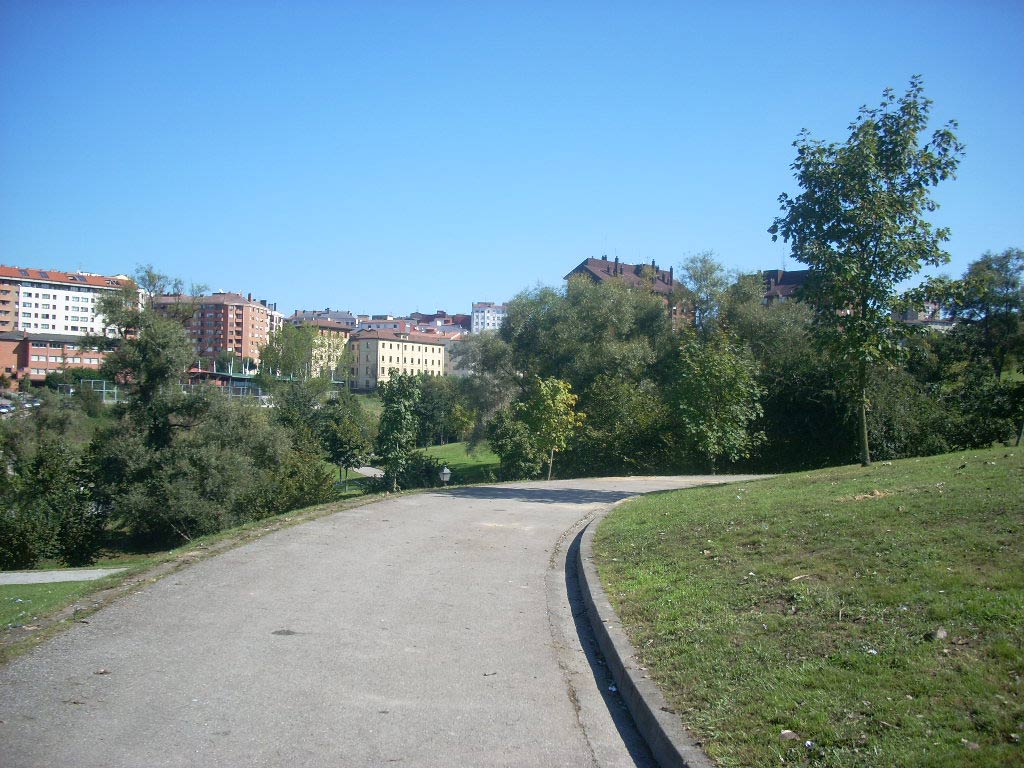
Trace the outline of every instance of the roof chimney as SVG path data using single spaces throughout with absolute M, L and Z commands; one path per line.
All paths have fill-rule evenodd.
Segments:
M 252 301 L 253 299 L 253 295 L 250 291 L 247 296 L 248 301 Z
M 614 274 L 618 275 L 619 273 L 620 268 L 619 261 L 619 257 L 616 255 L 614 259 L 614 270 L 613 274 Z

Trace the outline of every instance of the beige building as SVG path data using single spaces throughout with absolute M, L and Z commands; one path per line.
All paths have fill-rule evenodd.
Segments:
M 393 372 L 408 374 L 444 375 L 446 368 L 446 345 L 434 335 L 390 330 L 367 330 L 358 332 L 352 336 L 349 343 L 353 353 L 353 361 L 350 367 L 350 388 L 359 391 L 371 391 L 390 378 Z

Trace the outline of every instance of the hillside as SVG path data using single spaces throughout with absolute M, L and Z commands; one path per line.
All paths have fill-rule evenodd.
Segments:
M 881 766 L 940 765 L 1000 766 L 1023 763 L 1020 741 L 1024 714 L 1021 677 L 1024 672 L 1024 465 L 1020 449 L 1003 448 L 786 475 L 760 482 L 661 494 L 629 503 L 604 520 L 594 544 L 602 579 L 643 660 L 682 719 L 722 766 L 777 765 Z

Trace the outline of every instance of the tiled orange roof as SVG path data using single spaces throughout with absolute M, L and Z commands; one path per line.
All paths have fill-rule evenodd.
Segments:
M 29 268 L 23 268 L 0 265 L 0 279 L 28 280 L 67 284 L 68 285 L 86 285 L 107 288 L 116 288 L 124 286 L 134 286 L 134 281 L 124 276 L 105 276 L 81 273 L 72 273 L 54 270 L 44 270 Z
M 431 344 L 441 346 L 442 342 L 438 340 L 437 335 L 431 335 L 418 332 L 400 332 L 392 330 L 363 330 L 357 332 L 351 339 L 355 341 L 364 340 L 380 340 L 395 341 L 409 343 L 414 343 Z

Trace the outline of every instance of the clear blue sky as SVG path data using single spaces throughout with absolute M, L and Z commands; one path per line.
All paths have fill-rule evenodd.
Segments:
M 912 74 L 922 73 L 937 123 L 955 117 L 968 150 L 958 179 L 938 188 L 935 223 L 952 227 L 950 275 L 985 251 L 1024 246 L 1024 56 L 1024 2 L 746 3 L 250 2 L 4 0 L 0 5 L 0 263 L 114 274 L 147 262 L 174 276 L 275 301 L 283 311 L 327 306 L 360 312 L 467 311 L 473 300 L 502 300 L 538 283 L 554 285 L 583 258 L 600 254 L 677 266 L 688 254 L 711 249 L 726 266 L 749 270 L 782 266 L 788 250 L 767 235 L 781 191 L 794 192 L 792 141 L 805 126 L 821 139 L 843 140 L 860 104 L 876 105 L 886 85 L 902 91 Z

